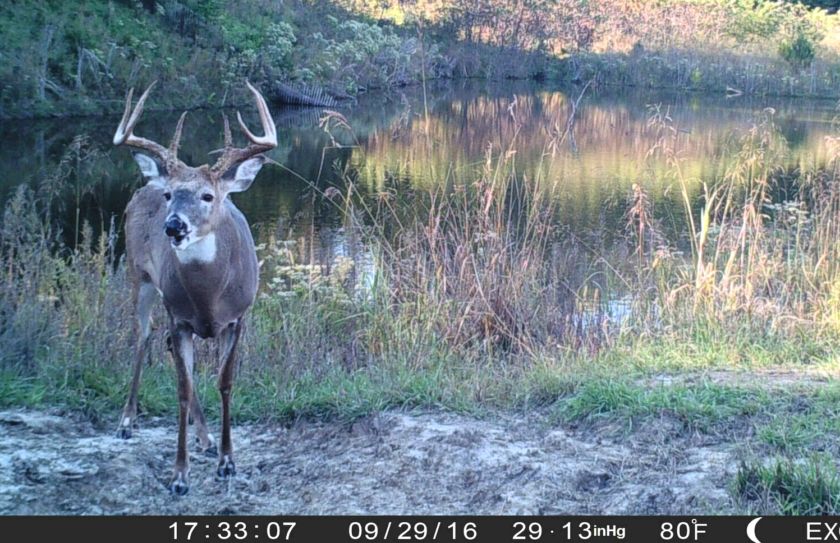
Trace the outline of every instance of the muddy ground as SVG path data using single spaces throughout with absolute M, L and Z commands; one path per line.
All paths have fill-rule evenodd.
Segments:
M 173 420 L 146 419 L 128 442 L 115 437 L 111 428 L 96 427 L 74 415 L 32 410 L 0 410 L 0 514 L 464 514 L 669 513 L 728 512 L 735 507 L 728 489 L 738 464 L 735 446 L 713 436 L 688 433 L 674 421 L 663 419 L 631 432 L 609 427 L 557 425 L 544 415 L 498 414 L 481 419 L 441 412 L 386 412 L 351 424 L 303 421 L 290 425 L 237 425 L 233 429 L 238 475 L 229 483 L 214 479 L 216 460 L 196 452 L 191 455 L 191 490 L 185 498 L 172 497 L 165 488 L 174 458 L 176 429 Z

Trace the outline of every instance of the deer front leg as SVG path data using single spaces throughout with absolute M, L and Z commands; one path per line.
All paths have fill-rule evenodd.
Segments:
M 243 324 L 241 319 L 226 328 L 221 335 L 223 349 L 222 364 L 219 377 L 219 387 L 222 403 L 222 422 L 221 445 L 217 474 L 218 478 L 227 479 L 235 474 L 235 464 L 233 458 L 233 450 L 230 432 L 230 398 L 234 377 L 236 348 L 243 329 Z
M 151 333 L 151 311 L 158 294 L 151 283 L 144 283 L 134 288 L 132 293 L 136 314 L 136 328 L 137 342 L 131 382 L 128 397 L 124 407 L 117 431 L 117 436 L 123 439 L 129 439 L 132 435 L 132 429 L 136 422 L 139 386 L 143 362 L 148 357 Z
M 169 486 L 171 492 L 176 495 L 185 495 L 189 489 L 189 459 L 187 449 L 187 427 L 193 389 L 192 374 L 194 362 L 194 354 L 192 332 L 182 327 L 173 327 L 172 333 L 173 343 L 173 356 L 178 380 L 179 422 L 176 459 L 173 476 Z

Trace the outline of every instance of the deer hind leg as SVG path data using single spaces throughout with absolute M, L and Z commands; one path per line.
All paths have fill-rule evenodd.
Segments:
M 195 424 L 196 430 L 196 441 L 201 452 L 208 456 L 213 457 L 217 456 L 217 447 L 214 439 L 208 429 L 203 411 L 195 389 L 194 381 L 191 397 L 189 420 L 190 424 Z M 171 334 L 168 330 L 165 335 L 166 349 L 169 354 L 174 358 L 174 348 Z
M 197 395 L 195 389 L 195 384 L 193 383 L 190 406 L 190 415 L 193 419 L 196 431 L 196 440 L 200 451 L 206 455 L 213 457 L 217 456 L 217 447 L 212 435 L 208 430 L 205 417 Z
M 233 457 L 233 449 L 230 429 L 230 396 L 233 383 L 236 363 L 236 350 L 244 325 L 241 319 L 225 328 L 221 335 L 222 357 L 222 366 L 220 372 L 218 384 L 222 402 L 222 417 L 221 448 L 219 454 L 219 462 L 217 470 L 217 476 L 222 479 L 228 479 L 236 473 Z
M 179 408 L 177 450 L 173 476 L 169 486 L 171 493 L 178 495 L 185 495 L 189 489 L 189 457 L 187 451 L 187 427 L 193 389 L 192 374 L 194 363 L 194 352 L 192 332 L 184 328 L 176 328 L 173 324 L 171 334 L 173 341 L 173 355 L 178 381 L 178 392 Z
M 132 435 L 132 428 L 136 423 L 139 386 L 143 362 L 149 355 L 150 340 L 152 328 L 151 315 L 154 304 L 158 297 L 157 292 L 152 284 L 148 282 L 143 282 L 133 288 L 132 296 L 134 301 L 136 322 L 135 322 L 137 342 L 133 364 L 132 378 L 126 403 L 124 407 L 117 431 L 118 438 L 129 439 Z

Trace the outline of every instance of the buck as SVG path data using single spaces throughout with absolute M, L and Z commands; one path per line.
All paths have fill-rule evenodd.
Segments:
M 138 149 L 133 154 L 146 183 L 133 196 L 126 209 L 126 259 L 136 317 L 137 341 L 129 394 L 119 423 L 118 436 L 128 439 L 136 422 L 138 389 L 143 361 L 148 355 L 151 332 L 151 312 L 157 299 L 162 298 L 169 320 L 169 335 L 178 381 L 179 406 L 177 452 L 169 489 L 175 495 L 185 495 L 189 488 L 189 457 L 187 451 L 187 427 L 189 414 L 195 423 L 197 443 L 204 452 L 219 456 L 217 476 L 226 479 L 235 475 L 230 415 L 230 397 L 234 376 L 236 349 L 244 327 L 243 316 L 255 299 L 258 283 L 258 266 L 253 239 L 246 219 L 229 198 L 229 194 L 247 190 L 267 158 L 262 153 L 277 146 L 276 129 L 264 98 L 251 84 L 246 83 L 255 100 L 264 132 L 262 137 L 254 136 L 237 111 L 237 119 L 249 143 L 245 148 L 234 148 L 228 120 L 224 119 L 224 149 L 215 164 L 191 167 L 178 159 L 178 150 L 186 111 L 179 119 L 169 148 L 135 135 L 134 129 L 154 82 L 143 94 L 132 111 L 132 89 L 127 95 L 124 113 L 113 139 L 114 145 L 124 145 Z M 218 338 L 220 357 L 218 385 L 221 396 L 221 445 L 218 449 L 210 433 L 193 385 L 194 341 L 195 336 L 202 338 Z

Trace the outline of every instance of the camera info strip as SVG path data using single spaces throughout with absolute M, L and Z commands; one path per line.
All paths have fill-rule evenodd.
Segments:
M 73 541 L 118 543 L 197 542 L 218 541 L 335 543 L 404 542 L 484 543 L 575 542 L 613 542 L 653 543 L 660 542 L 759 543 L 840 542 L 840 517 L 734 517 L 686 516 L 677 517 L 653 516 L 542 516 L 538 517 L 486 516 L 246 516 L 239 517 L 212 516 L 127 516 L 121 517 L 61 516 L 17 517 L 0 517 L 0 533 L 18 535 L 29 541 Z

